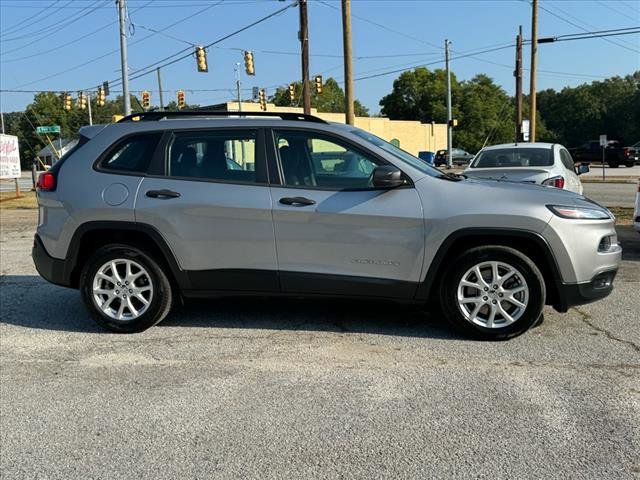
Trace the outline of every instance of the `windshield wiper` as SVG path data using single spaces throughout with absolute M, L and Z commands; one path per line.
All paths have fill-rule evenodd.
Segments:
M 439 178 L 451 181 L 460 181 L 467 178 L 467 176 L 463 174 L 459 174 L 448 172 L 441 172 L 440 176 L 437 178 Z

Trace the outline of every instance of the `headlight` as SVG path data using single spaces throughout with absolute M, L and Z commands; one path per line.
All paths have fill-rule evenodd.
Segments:
M 552 205 L 548 205 L 546 206 L 556 215 L 562 218 L 573 219 L 598 220 L 609 219 L 613 219 L 612 215 L 608 210 L 596 208 L 570 206 Z

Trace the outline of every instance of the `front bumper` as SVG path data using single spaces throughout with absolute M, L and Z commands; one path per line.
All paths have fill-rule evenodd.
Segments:
M 37 233 L 34 238 L 34 242 L 32 250 L 32 257 L 36 268 L 39 274 L 46 280 L 59 286 L 71 287 L 71 278 L 70 269 L 67 261 L 62 259 L 58 259 L 50 256 L 46 250 Z
M 612 292 L 614 279 L 617 273 L 617 268 L 601 272 L 594 276 L 590 282 L 569 284 L 561 282 L 558 286 L 559 297 L 557 303 L 553 305 L 556 310 L 560 312 L 566 312 L 569 307 L 590 303 L 606 297 Z

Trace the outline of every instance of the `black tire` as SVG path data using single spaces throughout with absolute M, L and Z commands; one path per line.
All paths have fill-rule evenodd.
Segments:
M 635 162 L 631 161 L 630 162 L 626 162 L 624 163 L 625 167 L 630 168 L 634 166 L 635 164 Z
M 454 328 L 465 336 L 483 340 L 506 340 L 517 336 L 523 333 L 540 322 L 546 298 L 546 292 L 544 280 L 538 268 L 529 258 L 513 248 L 501 246 L 483 246 L 469 249 L 456 258 L 447 269 L 440 287 L 440 302 L 445 317 Z M 498 261 L 510 265 L 520 272 L 529 287 L 529 300 L 521 316 L 515 322 L 500 328 L 487 328 L 467 320 L 458 304 L 457 295 L 458 286 L 464 274 L 475 265 L 486 261 Z
M 607 162 L 610 168 L 618 168 L 619 166 L 619 164 L 617 160 L 611 160 Z
M 173 300 L 173 294 L 170 281 L 160 266 L 154 259 L 138 249 L 127 245 L 113 244 L 101 248 L 85 263 L 80 279 L 80 289 L 83 300 L 94 320 L 103 327 L 111 331 L 119 333 L 133 333 L 143 331 L 155 325 L 164 319 L 170 311 Z M 153 294 L 146 310 L 139 317 L 128 320 L 117 320 L 104 313 L 95 302 L 92 288 L 94 278 L 101 267 L 111 260 L 132 260 L 144 268 L 148 275 L 148 281 L 153 289 Z

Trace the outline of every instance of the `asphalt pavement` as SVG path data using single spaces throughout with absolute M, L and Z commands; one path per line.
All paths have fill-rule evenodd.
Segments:
M 119 335 L 102 332 L 89 318 L 76 291 L 50 285 L 37 276 L 29 257 L 36 217 L 33 211 L 1 212 L 0 341 L 0 477 L 9 479 L 176 478 L 497 478 L 637 478 L 640 473 L 640 330 L 638 324 L 640 277 L 640 236 L 626 226 L 619 231 L 626 255 L 612 295 L 605 300 L 560 314 L 546 308 L 544 324 L 509 342 L 472 342 L 454 335 L 437 315 L 428 316 L 417 309 L 378 303 L 251 299 L 202 302 L 177 309 L 165 322 L 139 335 Z
M 587 197 L 607 207 L 634 207 L 637 190 L 638 188 L 637 184 L 631 183 L 605 183 L 585 182 L 583 185 L 583 194 Z

